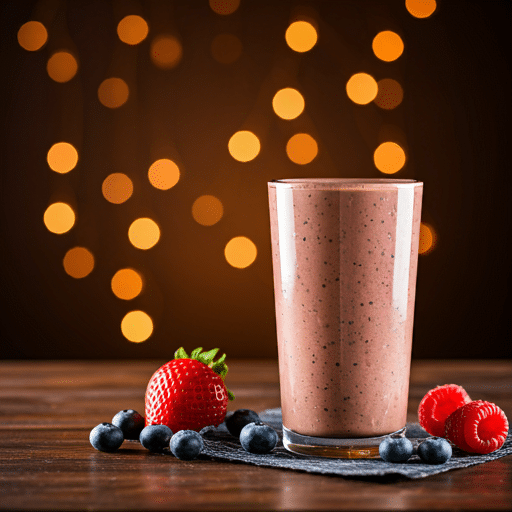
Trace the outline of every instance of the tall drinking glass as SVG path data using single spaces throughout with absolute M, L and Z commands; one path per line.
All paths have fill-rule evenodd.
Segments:
M 378 447 L 385 435 L 404 436 L 406 424 L 423 183 L 405 179 L 335 179 L 310 178 L 274 180 L 268 183 L 270 215 L 284 446 L 291 451 L 304 454 L 344 458 L 378 458 Z

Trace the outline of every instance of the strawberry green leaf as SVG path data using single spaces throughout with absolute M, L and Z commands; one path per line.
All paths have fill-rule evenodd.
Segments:
M 198 360 L 208 366 L 211 364 L 214 358 L 219 350 L 218 347 L 207 352 L 202 353 L 197 356 L 197 360 Z
M 191 353 L 190 358 L 193 359 L 197 359 L 202 350 L 202 347 L 201 347 L 194 349 Z
M 234 393 L 230 390 L 226 388 L 228 396 L 229 401 L 233 401 L 235 398 L 235 397 Z
M 188 359 L 189 357 L 183 347 L 180 347 L 175 353 L 175 359 Z

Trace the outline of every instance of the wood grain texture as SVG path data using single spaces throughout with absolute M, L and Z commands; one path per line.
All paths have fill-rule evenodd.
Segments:
M 343 510 L 512 510 L 512 455 L 489 463 L 413 481 L 394 477 L 385 479 L 349 479 L 205 460 L 180 461 L 170 456 L 149 453 L 136 442 L 125 442 L 116 454 L 99 453 L 90 446 L 88 436 L 90 429 L 102 421 L 108 421 L 121 409 L 130 407 L 143 412 L 145 387 L 152 374 L 164 361 L 62 361 L 30 362 L 2 361 L 0 365 L 0 510 Z M 453 382 L 464 386 L 472 398 L 494 401 L 512 418 L 512 361 L 414 361 L 411 374 L 409 421 L 417 420 L 416 410 L 421 397 L 435 385 Z M 230 364 L 227 385 L 238 396 L 229 409 L 250 408 L 259 411 L 280 405 L 277 366 L 275 361 L 235 361 Z

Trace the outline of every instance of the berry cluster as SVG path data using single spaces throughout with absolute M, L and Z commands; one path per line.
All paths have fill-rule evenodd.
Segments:
M 480 400 L 472 401 L 467 392 L 460 386 L 453 384 L 447 384 L 432 389 L 424 396 L 419 405 L 418 416 L 421 427 L 433 436 L 423 441 L 418 447 L 416 452 L 422 461 L 431 464 L 442 464 L 451 458 L 452 448 L 449 442 L 466 452 L 484 454 L 490 453 L 500 448 L 503 444 L 508 434 L 509 425 L 505 413 L 495 404 Z M 379 454 L 385 462 L 406 462 L 414 453 L 412 442 L 406 438 L 398 438 L 386 437 L 379 446 Z
M 466 391 L 460 386 L 453 384 L 448 384 L 431 389 L 420 402 L 418 411 L 419 423 L 426 431 L 432 435 L 446 438 L 459 448 L 469 453 L 487 454 L 495 451 L 503 445 L 508 434 L 509 425 L 506 415 L 496 404 L 481 400 L 472 401 Z
M 167 448 L 177 458 L 183 460 L 191 460 L 196 458 L 203 449 L 203 439 L 198 432 L 190 430 L 179 430 L 175 435 L 167 425 L 156 424 L 144 426 L 144 418 L 136 411 L 132 409 L 126 409 L 116 414 L 110 423 L 105 422 L 98 425 L 91 430 L 89 438 L 91 444 L 96 450 L 107 452 L 114 452 L 120 447 L 124 440 L 139 440 L 142 446 L 152 452 L 166 453 Z

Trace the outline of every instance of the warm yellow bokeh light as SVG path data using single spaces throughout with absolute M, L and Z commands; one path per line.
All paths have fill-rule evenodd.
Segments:
M 404 166 L 406 159 L 405 153 L 401 146 L 394 142 L 384 142 L 378 146 L 374 154 L 374 161 L 377 168 L 382 172 L 386 174 L 392 174 L 397 172 Z
M 318 155 L 318 145 L 315 139 L 310 135 L 306 133 L 298 133 L 291 137 L 288 142 L 286 148 L 287 154 L 291 161 L 297 164 L 308 164 Z
M 374 101 L 380 108 L 389 110 L 397 107 L 403 101 L 403 90 L 400 84 L 396 80 L 388 78 L 378 81 L 378 92 Z
M 399 58 L 402 54 L 404 50 L 404 44 L 400 36 L 396 33 L 392 31 L 382 31 L 376 35 L 372 43 L 372 48 L 376 57 L 383 61 L 390 62 Z
M 249 238 L 242 236 L 232 238 L 226 245 L 224 253 L 227 261 L 230 265 L 236 268 L 245 268 L 252 264 L 256 258 L 257 252 L 256 246 Z
M 436 244 L 437 238 L 437 234 L 431 226 L 421 222 L 420 227 L 419 244 L 419 248 L 418 250 L 419 254 L 426 255 L 430 253 L 434 248 Z
M 192 208 L 192 216 L 198 223 L 205 226 L 209 226 L 213 225 L 219 221 L 223 214 L 223 206 L 221 201 L 217 197 L 210 195 L 204 195 L 197 198 L 194 202 Z
M 132 311 L 126 314 L 121 323 L 121 330 L 123 334 L 129 341 L 137 343 L 143 342 L 149 338 L 153 331 L 153 323 L 151 317 L 146 313 L 137 309 L 136 311 Z
M 102 182 L 102 193 L 106 200 L 117 205 L 123 203 L 129 199 L 133 192 L 133 184 L 131 179 L 126 175 L 122 173 L 112 173 Z
M 162 190 L 167 190 L 176 185 L 180 178 L 180 171 L 176 163 L 168 159 L 159 159 L 150 166 L 148 173 L 148 177 L 151 184 L 156 188 Z
M 288 45 L 291 49 L 297 52 L 305 52 L 311 50 L 317 42 L 318 37 L 316 29 L 309 23 L 305 21 L 298 21 L 291 24 L 286 31 L 285 38 Z
M 141 275 L 131 268 L 124 268 L 116 272 L 111 281 L 111 287 L 114 294 L 119 298 L 125 300 L 130 300 L 136 297 L 142 292 L 143 282 Z
M 46 42 L 47 42 L 48 36 L 47 30 L 43 24 L 37 21 L 29 21 L 21 26 L 17 35 L 18 41 L 21 47 L 29 51 L 36 51 L 43 47 Z
M 430 16 L 436 9 L 437 5 L 435 0 L 406 0 L 405 2 L 406 8 L 413 17 L 420 18 L 425 18 Z
M 259 154 L 260 148 L 260 142 L 257 136 L 253 133 L 249 131 L 237 131 L 230 139 L 228 145 L 229 152 L 233 158 L 241 162 L 246 162 L 254 159 Z
M 53 54 L 48 61 L 47 66 L 47 71 L 50 78 L 57 82 L 62 83 L 68 82 L 70 80 L 75 76 L 78 69 L 78 63 L 74 56 L 64 50 Z
M 240 4 L 240 0 L 209 0 L 209 3 L 212 10 L 218 14 L 223 15 L 227 15 L 231 14 L 237 10 Z
M 176 66 L 180 61 L 182 57 L 182 46 L 176 37 L 169 35 L 160 35 L 153 40 L 151 44 L 150 56 L 154 65 L 162 69 L 170 69 Z
M 98 89 L 98 97 L 100 102 L 105 106 L 112 109 L 120 107 L 128 100 L 129 94 L 129 88 L 125 81 L 120 78 L 114 77 L 105 80 L 101 83 Z
M 141 17 L 137 15 L 128 15 L 119 22 L 117 29 L 118 36 L 121 41 L 129 45 L 136 45 L 143 41 L 147 37 L 149 30 L 147 22 Z
M 278 91 L 275 95 L 272 102 L 273 108 L 276 114 L 281 118 L 289 120 L 294 119 L 300 115 L 303 111 L 305 106 L 305 102 L 303 97 L 297 89 L 289 88 L 285 88 Z
M 58 202 L 50 205 L 46 210 L 44 214 L 44 222 L 48 230 L 56 234 L 61 234 L 70 230 L 73 226 L 75 222 L 75 214 L 72 208 L 67 203 Z
M 156 222 L 148 218 L 139 218 L 132 223 L 129 228 L 128 235 L 130 242 L 137 248 L 145 250 L 152 248 L 159 240 L 160 236 L 160 230 Z
M 236 61 L 242 53 L 242 44 L 239 38 L 235 35 L 226 33 L 227 34 L 220 34 L 215 37 L 212 42 L 211 49 L 212 55 L 215 60 L 223 64 L 230 64 Z
M 366 73 L 357 73 L 352 76 L 347 83 L 346 88 L 347 95 L 353 102 L 364 106 L 374 100 L 378 92 L 378 84 L 372 76 Z
M 72 170 L 77 165 L 78 159 L 78 153 L 74 146 L 66 142 L 60 142 L 53 145 L 48 152 L 47 157 L 47 161 L 49 166 L 53 171 L 64 174 Z
M 75 247 L 69 250 L 68 250 L 63 260 L 63 265 L 67 274 L 76 279 L 84 278 L 92 272 L 95 263 L 93 254 L 87 249 L 83 247 Z

